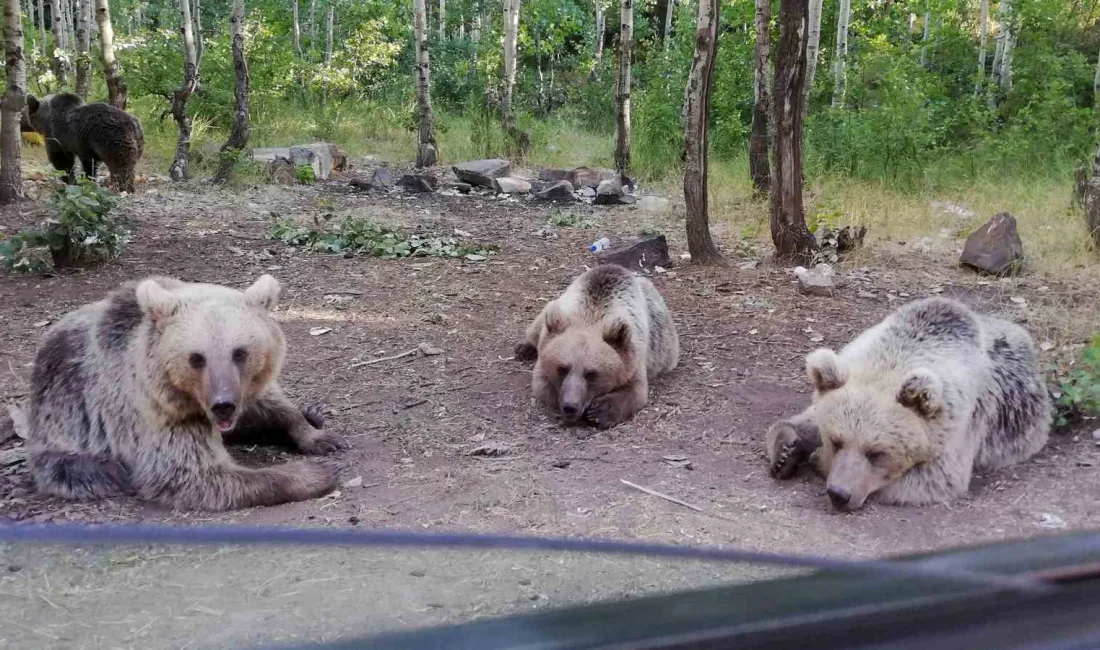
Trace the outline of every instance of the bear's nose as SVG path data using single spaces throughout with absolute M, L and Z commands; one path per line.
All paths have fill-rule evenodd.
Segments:
M 232 417 L 236 409 L 235 403 L 231 401 L 222 401 L 214 404 L 211 408 L 212 413 L 220 420 L 227 420 Z
M 562 404 L 561 409 L 563 414 L 570 417 L 576 416 L 578 409 L 577 405 L 571 404 Z
M 827 489 L 827 494 L 831 501 L 835 509 L 844 509 L 849 503 L 851 499 L 850 493 L 842 488 L 834 486 L 829 486 Z

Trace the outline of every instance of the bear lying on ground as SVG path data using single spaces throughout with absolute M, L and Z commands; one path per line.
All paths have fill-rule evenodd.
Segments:
M 105 162 L 110 172 L 110 182 L 119 191 L 133 192 L 136 166 L 143 153 L 144 143 L 142 128 L 137 118 L 118 108 L 102 103 L 85 104 L 79 96 L 68 93 L 59 93 L 46 96 L 40 100 L 29 94 L 24 115 L 28 125 L 46 138 L 47 157 L 53 166 L 66 174 L 66 183 L 75 183 L 75 160 L 79 159 L 86 175 L 94 181 L 98 162 Z
M 285 356 L 286 343 L 280 328 L 268 313 L 278 299 L 279 283 L 266 274 L 243 292 L 221 286 L 154 277 L 124 286 L 101 300 L 69 314 L 47 331 L 36 353 L 28 412 L 13 412 L 13 421 L 27 433 L 30 472 L 39 491 L 69 499 L 86 500 L 128 495 L 182 509 L 222 510 L 283 503 L 321 496 L 335 487 L 335 475 L 322 464 L 299 462 L 255 470 L 237 465 L 226 451 L 222 437 L 281 439 L 306 454 L 325 454 L 345 446 L 333 434 L 316 431 L 322 421 L 317 411 L 300 411 L 285 396 L 276 382 Z
M 773 425 L 766 436 L 766 451 L 773 477 L 790 478 L 800 463 L 811 458 L 817 470 L 827 478 L 827 494 L 836 509 L 859 509 L 872 493 L 884 504 L 917 505 L 944 502 L 967 493 L 973 468 L 997 468 L 1025 461 L 1046 444 L 1053 415 L 1045 383 L 1038 369 L 1031 337 L 1020 326 L 992 317 L 977 314 L 958 302 L 934 297 L 905 305 L 844 347 L 839 354 L 822 348 L 806 357 L 807 372 L 815 389 L 812 404 L 801 414 Z
M 533 372 L 532 389 L 539 402 L 558 410 L 569 425 L 586 418 L 600 428 L 610 428 L 630 418 L 647 403 L 649 382 L 660 374 L 676 367 L 679 356 L 678 336 L 664 300 L 650 281 L 616 265 L 601 265 L 577 277 L 561 296 L 547 304 L 527 330 L 525 340 L 516 347 L 516 357 L 525 360 L 537 359 Z

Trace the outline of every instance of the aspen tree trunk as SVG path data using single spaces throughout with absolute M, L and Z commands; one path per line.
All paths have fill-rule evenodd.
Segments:
M 416 52 L 417 96 L 419 117 L 417 167 L 430 167 L 436 164 L 438 157 L 437 144 L 435 136 L 430 94 L 430 68 L 426 0 L 414 0 L 414 34 L 416 41 Z
M 761 194 L 769 192 L 771 179 L 768 149 L 768 135 L 770 102 L 768 88 L 768 75 L 770 55 L 771 25 L 771 0 L 755 0 L 755 36 L 754 59 L 754 99 L 749 146 L 749 157 L 750 175 L 755 191 Z
M 72 42 L 72 31 L 73 33 L 71 18 L 71 0 L 61 0 L 62 34 L 62 49 L 69 53 Z
M 235 108 L 233 124 L 230 134 L 220 151 L 220 165 L 214 179 L 215 183 L 224 183 L 229 180 L 235 163 L 248 143 L 250 135 L 249 110 L 249 73 L 245 53 L 244 0 L 233 0 L 231 16 L 231 44 L 235 83 Z
M 502 120 L 505 130 L 512 133 L 516 130 L 516 123 L 512 108 L 512 104 L 516 70 L 517 42 L 520 7 L 520 0 L 503 0 L 504 14 L 504 36 L 503 40 L 504 54 L 504 85 L 502 103 Z
M 601 3 L 597 1 L 596 8 L 596 17 L 594 49 L 594 60 L 593 75 L 597 81 L 600 77 L 604 47 L 604 41 L 606 33 L 606 13 Z
M 299 0 L 292 0 L 292 13 L 293 41 L 296 54 L 300 57 L 302 53 L 301 40 L 300 20 L 299 17 Z
M 838 16 L 836 46 L 834 95 L 832 101 L 833 107 L 843 107 L 846 97 L 847 72 L 846 66 L 848 51 L 848 34 L 850 18 L 850 6 L 851 0 L 840 0 Z M 778 95 L 775 100 L 780 101 Z
M 109 103 L 118 108 L 125 110 L 129 93 L 121 76 L 119 65 L 114 52 L 113 31 L 109 6 L 109 0 L 96 0 L 96 18 L 100 34 L 101 56 L 109 97 Z
M 776 50 L 773 95 L 775 129 L 773 136 L 774 175 L 772 179 L 770 221 L 772 238 L 779 257 L 808 260 L 817 244 L 806 225 L 803 204 L 803 179 L 801 141 L 805 74 L 806 70 L 805 27 L 808 11 L 807 0 L 781 0 L 779 19 L 779 39 Z
M 76 38 L 75 81 L 75 93 L 86 101 L 88 97 L 91 65 L 90 52 L 89 17 L 90 0 L 79 0 L 77 8 Z
M 616 90 L 616 106 L 617 120 L 615 158 L 616 171 L 621 174 L 625 174 L 629 171 L 631 162 L 631 96 L 632 74 L 631 63 L 633 44 L 633 0 L 621 0 L 620 31 L 618 54 L 618 70 Z
M 808 110 L 810 93 L 812 92 L 816 71 L 817 62 L 820 57 L 820 41 L 823 0 L 809 0 L 808 11 L 807 44 L 806 48 L 807 66 L 805 89 L 804 112 Z
M 1100 54 L 1098 54 L 1098 59 L 1094 76 L 1094 106 L 1100 106 Z
M 665 51 L 667 52 L 669 48 L 670 38 L 673 22 L 673 18 L 675 10 L 675 0 L 666 0 L 666 5 L 664 18 L 663 45 Z
M 719 11 L 719 0 L 699 0 L 694 54 L 686 88 L 684 119 L 685 133 L 684 148 L 684 188 L 687 236 L 692 263 L 698 264 L 714 264 L 722 262 L 722 257 L 710 236 L 708 212 L 708 128 L 711 88 L 717 50 Z
M 182 85 L 173 92 L 172 113 L 178 128 L 177 146 L 169 172 L 170 177 L 174 182 L 189 179 L 189 155 L 192 126 L 192 121 L 186 110 L 188 101 L 198 84 L 197 57 L 190 6 L 190 0 L 179 0 L 180 12 L 180 32 L 182 37 L 184 54 L 184 71 Z
M 61 0 L 50 0 L 51 31 L 53 38 L 53 43 L 50 50 L 51 64 L 51 69 L 60 87 L 67 85 L 67 66 L 62 56 L 64 49 L 64 33 Z
M 978 61 L 978 74 L 974 92 L 975 98 L 980 94 L 984 81 L 986 69 L 986 60 L 988 40 L 988 24 L 989 0 L 980 0 L 979 18 L 980 22 L 979 30 L 980 34 Z
M 21 119 L 26 91 L 26 84 L 23 48 L 24 44 L 20 4 L 19 0 L 4 0 L 4 12 L 3 35 L 5 54 L 6 88 L 0 104 L 0 203 L 6 204 L 14 202 L 22 197 L 21 151 Z
M 438 21 L 438 36 L 440 41 L 446 40 L 446 0 L 439 0 Z
M 1002 91 L 1006 95 L 1011 91 L 1012 83 L 1012 60 L 1018 25 L 1018 18 L 1010 0 L 1003 0 L 1000 4 L 1000 15 L 1002 41 L 999 74 L 999 80 Z
M 201 0 L 193 0 L 192 10 L 193 28 L 196 50 L 196 74 L 201 67 L 202 60 L 205 52 L 205 43 L 202 26 L 201 11 Z
M 47 56 L 47 30 L 45 12 L 45 5 L 44 0 L 38 0 L 37 3 L 39 25 L 39 50 L 42 56 Z
M 930 37 L 931 23 L 931 11 L 925 11 L 924 20 L 921 51 L 920 56 L 920 64 L 923 68 L 927 66 L 927 50 Z
M 310 51 L 316 51 L 317 47 L 317 30 L 315 17 L 316 11 L 317 0 L 310 0 L 309 15 L 309 21 Z

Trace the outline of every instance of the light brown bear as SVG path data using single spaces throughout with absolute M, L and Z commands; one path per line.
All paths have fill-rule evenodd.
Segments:
M 104 299 L 71 313 L 48 330 L 36 353 L 28 412 L 12 414 L 18 426 L 27 430 L 30 471 L 40 492 L 71 499 L 85 500 L 128 495 L 182 509 L 223 510 L 303 500 L 323 495 L 335 486 L 334 472 L 320 464 L 300 462 L 253 470 L 236 464 L 224 448 L 223 436 L 281 438 L 306 454 L 325 454 L 344 446 L 334 435 L 317 431 L 322 422 L 317 412 L 302 412 L 285 398 L 276 381 L 285 357 L 286 339 L 269 313 L 281 290 L 276 280 L 265 274 L 243 292 L 222 286 L 155 277 L 123 286 Z
M 561 296 L 547 304 L 527 330 L 525 340 L 516 347 L 516 357 L 526 360 L 537 359 L 532 376 L 532 391 L 540 402 L 559 411 L 566 424 L 575 424 L 586 418 L 602 429 L 610 428 L 630 418 L 647 403 L 649 383 L 653 378 L 676 367 L 679 357 L 678 335 L 664 300 L 650 281 L 616 265 L 600 265 L 577 277 Z
M 812 404 L 801 414 L 773 425 L 766 436 L 766 451 L 773 476 L 788 479 L 807 458 L 827 480 L 827 493 L 835 509 L 859 509 L 870 495 L 887 504 L 916 505 L 945 502 L 967 493 L 974 468 L 998 468 L 1027 460 L 1047 443 L 1053 413 L 1045 383 L 1039 372 L 1031 337 L 1019 326 L 987 315 L 977 314 L 958 302 L 932 297 L 907 304 L 845 346 L 839 354 L 822 348 L 807 356 L 806 366 L 814 391 Z

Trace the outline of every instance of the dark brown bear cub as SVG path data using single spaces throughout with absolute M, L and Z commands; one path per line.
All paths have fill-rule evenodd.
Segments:
M 344 446 L 334 435 L 317 431 L 315 413 L 303 413 L 286 398 L 276 381 L 287 351 L 284 336 L 269 312 L 277 300 L 279 284 L 266 274 L 243 292 L 218 285 L 190 283 L 156 276 L 121 288 L 104 299 L 71 313 L 48 330 L 36 354 L 28 412 L 13 413 L 17 425 L 26 431 L 32 477 L 40 491 L 65 498 L 85 500 L 132 494 L 142 499 L 182 509 L 224 510 L 302 500 L 324 495 L 336 485 L 333 473 L 322 465 L 304 461 L 257 469 L 238 466 L 226 451 L 222 436 L 279 438 L 306 454 L 325 454 Z
M 45 137 L 48 160 L 57 170 L 65 171 L 67 183 L 75 183 L 75 160 L 79 159 L 86 175 L 95 180 L 97 164 L 102 161 L 107 165 L 111 175 L 111 184 L 119 191 L 134 192 L 135 167 L 143 153 L 144 141 L 142 128 L 137 118 L 118 108 L 102 103 L 84 104 L 80 97 L 69 93 L 57 93 L 38 100 L 32 95 L 28 95 L 25 117 L 30 126 Z

